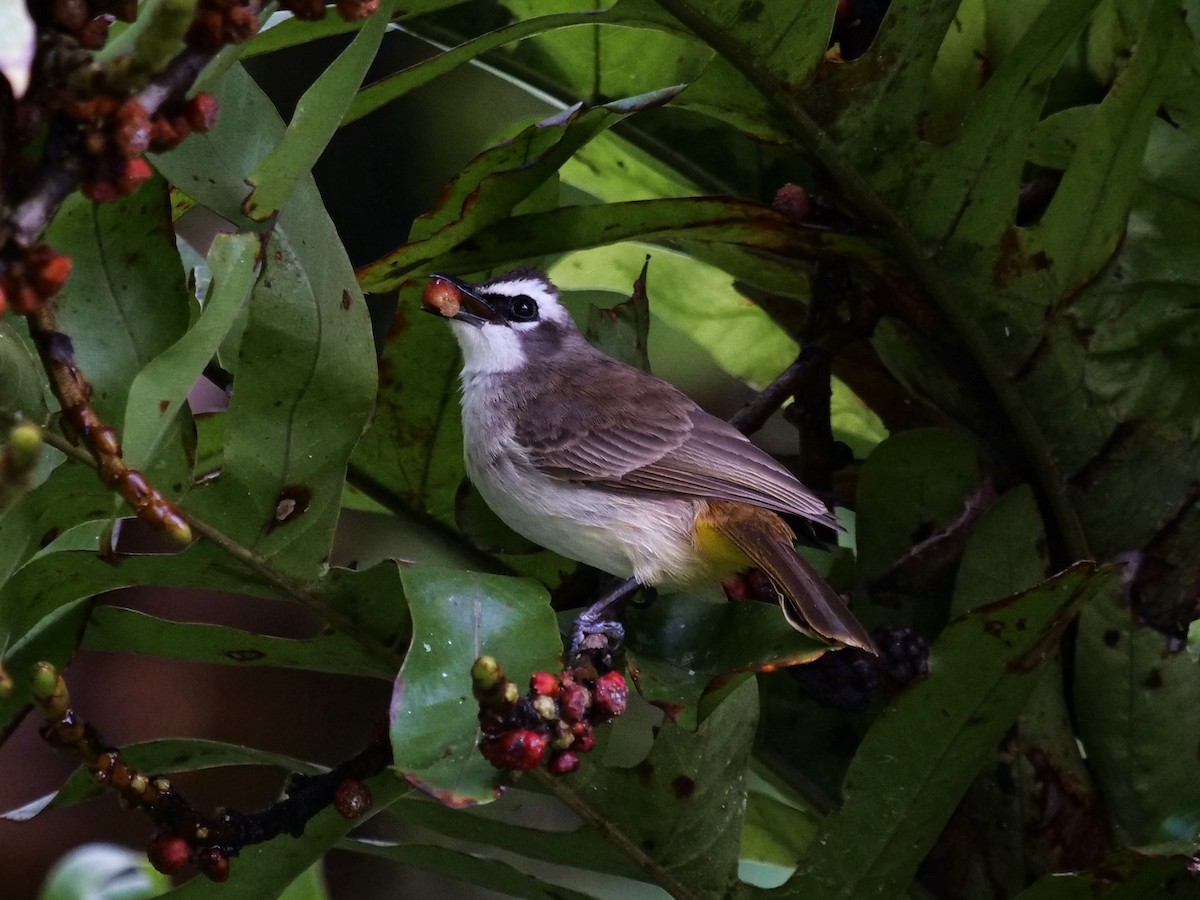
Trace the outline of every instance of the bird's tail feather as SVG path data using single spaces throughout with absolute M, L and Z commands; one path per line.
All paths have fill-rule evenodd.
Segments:
M 773 580 L 781 591 L 781 605 L 788 622 L 797 630 L 878 654 L 869 635 L 841 598 L 792 547 L 790 531 L 779 517 L 772 516 L 774 522 L 764 519 L 761 510 L 755 510 L 756 515 L 738 515 L 722 517 L 719 528 L 721 532 Z

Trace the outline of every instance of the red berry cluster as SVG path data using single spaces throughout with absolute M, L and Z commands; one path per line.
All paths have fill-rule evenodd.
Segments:
M 98 49 L 104 45 L 107 39 L 110 21 L 109 16 L 125 22 L 133 21 L 137 13 L 137 0 L 53 0 L 49 12 L 50 22 L 60 30 L 72 36 L 84 49 Z
M 131 193 L 152 175 L 151 167 L 142 156 L 146 151 L 163 152 L 176 146 L 192 131 L 204 132 L 212 129 L 217 117 L 217 101 L 209 94 L 201 93 L 189 100 L 167 103 L 152 117 L 136 98 L 122 99 L 105 95 L 64 103 L 63 110 L 83 129 L 83 175 L 82 190 L 84 195 L 97 202 L 109 201 Z
M 185 36 L 185 40 L 189 46 L 202 51 L 215 51 L 228 44 L 241 44 L 257 34 L 259 27 L 258 12 L 260 4 L 255 4 L 245 0 L 199 0 L 194 19 Z
M 527 694 L 521 695 L 516 685 L 505 677 L 497 661 L 489 656 L 479 657 L 472 669 L 473 690 L 480 706 L 479 719 L 483 736 L 479 745 L 481 754 L 496 768 L 512 770 L 535 769 L 544 763 L 551 774 L 563 776 L 580 768 L 579 754 L 588 752 L 595 744 L 594 727 L 608 722 L 623 713 L 627 705 L 628 689 L 624 677 L 616 670 L 598 671 L 593 660 L 583 655 L 573 668 L 566 668 L 556 676 L 544 671 L 533 673 Z
M 9 305 L 17 313 L 26 314 L 36 310 L 61 289 L 72 269 L 72 262 L 70 258 L 59 254 L 47 244 L 38 244 L 11 265 L 0 278 L 0 316 Z

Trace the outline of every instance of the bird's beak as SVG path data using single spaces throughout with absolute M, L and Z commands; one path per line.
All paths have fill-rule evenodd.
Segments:
M 495 310 L 478 294 L 473 286 L 452 276 L 435 274 L 430 276 L 422 297 L 422 309 L 440 316 L 465 322 L 477 327 L 499 320 Z

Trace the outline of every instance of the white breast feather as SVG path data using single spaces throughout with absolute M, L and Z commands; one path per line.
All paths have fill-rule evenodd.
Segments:
M 695 501 L 632 495 L 565 483 L 541 474 L 524 461 L 525 455 L 513 437 L 511 426 L 503 422 L 488 399 L 496 395 L 485 374 L 464 371 L 463 411 L 465 462 L 469 477 L 493 511 L 520 535 L 558 553 L 621 577 L 635 576 L 645 584 L 682 584 L 702 576 L 702 567 L 694 540 L 694 523 L 699 503 Z

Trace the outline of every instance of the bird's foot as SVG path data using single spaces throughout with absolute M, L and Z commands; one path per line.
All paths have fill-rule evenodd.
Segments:
M 589 651 L 598 651 L 616 656 L 624 640 L 624 626 L 619 622 L 609 617 L 602 611 L 600 616 L 590 616 L 588 609 L 577 618 L 573 632 L 568 654 L 568 660 L 577 660 L 582 653 Z
M 568 660 L 576 660 L 583 651 L 601 650 L 613 655 L 617 653 L 624 639 L 624 627 L 612 614 L 613 608 L 638 588 L 639 584 L 635 579 L 628 579 L 587 608 L 577 617 L 568 651 Z

